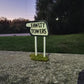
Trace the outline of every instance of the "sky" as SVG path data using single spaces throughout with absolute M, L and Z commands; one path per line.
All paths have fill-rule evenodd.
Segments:
M 32 20 L 30 21 L 34 20 L 35 10 L 35 4 L 36 0 L 0 0 L 0 17 L 5 17 L 10 20 L 17 19 L 18 18 L 22 18 Z

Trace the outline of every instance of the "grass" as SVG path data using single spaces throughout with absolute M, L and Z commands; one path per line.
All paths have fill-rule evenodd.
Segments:
M 47 56 L 45 57 L 44 58 L 42 54 L 38 54 L 36 57 L 35 54 L 31 54 L 30 56 L 32 60 L 38 61 L 42 61 L 47 62 L 49 60 Z
M 69 53 L 80 54 L 84 54 L 84 34 L 73 34 L 69 35 L 52 35 L 47 37 L 47 47 L 46 45 L 47 49 L 47 52 L 50 53 Z M 34 52 L 34 37 L 32 36 L 15 36 L 13 37 L 0 37 L 0 50 L 17 51 L 21 51 Z M 41 52 L 43 51 L 43 39 L 42 37 L 38 37 L 38 51 Z

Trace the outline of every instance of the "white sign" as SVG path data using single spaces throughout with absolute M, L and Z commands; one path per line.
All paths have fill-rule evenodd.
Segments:
M 45 58 L 46 54 L 46 37 L 44 36 L 48 36 L 48 26 L 47 22 L 43 20 L 44 21 L 35 21 L 29 22 L 26 24 L 27 25 L 25 26 L 30 28 L 30 32 L 34 37 L 35 35 L 35 56 L 37 56 L 37 36 L 43 36 L 43 46 L 44 44 L 43 51 L 43 55 Z
M 26 24 L 26 27 L 30 27 L 30 33 L 35 36 L 48 36 L 48 29 L 47 22 L 45 21 L 32 21 L 34 22 L 30 22 Z

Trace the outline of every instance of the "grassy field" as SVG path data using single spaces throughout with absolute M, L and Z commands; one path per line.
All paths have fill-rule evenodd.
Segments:
M 47 52 L 50 53 L 71 53 L 80 54 L 84 54 L 84 34 L 72 34 L 70 35 L 52 35 L 47 37 Z M 34 52 L 34 37 L 32 36 L 15 36 L 13 37 L 0 37 L 0 50 L 17 51 L 21 51 Z M 43 44 L 43 39 L 42 37 L 38 37 L 38 51 L 41 52 L 43 51 L 43 46 L 42 48 Z

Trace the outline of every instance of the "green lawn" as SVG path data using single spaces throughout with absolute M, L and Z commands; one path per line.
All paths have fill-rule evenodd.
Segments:
M 84 34 L 73 34 L 69 35 L 56 35 L 48 36 L 47 39 L 47 52 L 52 53 L 71 53 L 80 54 L 84 54 Z M 34 37 L 32 36 L 15 36 L 13 37 L 0 37 L 0 50 L 17 51 L 21 51 L 34 52 Z M 43 46 L 42 48 L 43 44 L 43 37 L 38 37 L 38 51 L 41 52 L 43 51 Z

